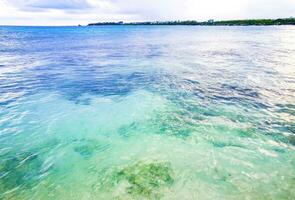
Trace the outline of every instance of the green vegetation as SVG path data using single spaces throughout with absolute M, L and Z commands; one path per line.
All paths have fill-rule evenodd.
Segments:
M 233 25 L 237 26 L 241 26 L 258 25 L 264 26 L 271 25 L 295 25 L 295 18 L 286 18 L 284 19 L 261 19 L 243 20 L 235 20 L 223 21 L 219 21 L 213 22 L 212 26 L 213 25 L 220 25 L 233 26 Z
M 200 22 L 192 20 L 182 21 L 165 21 L 145 22 L 135 22 L 125 23 L 121 21 L 119 22 L 106 22 L 90 23 L 88 26 L 112 25 L 189 25 L 210 26 L 253 26 L 251 25 L 259 26 L 280 25 L 295 25 L 295 18 L 281 18 L 277 19 L 253 19 L 239 20 L 235 20 L 219 21 L 209 20 L 204 22 Z
M 167 163 L 153 163 L 145 164 L 140 162 L 132 166 L 128 166 L 117 173 L 119 180 L 127 180 L 130 186 L 126 188 L 129 194 L 149 197 L 152 196 L 159 196 L 159 189 L 164 186 L 170 186 L 173 182 L 171 166 Z
M 122 169 L 116 170 L 110 175 L 109 173 L 106 178 L 108 179 L 107 184 L 103 184 L 103 186 L 109 189 L 113 187 L 120 187 L 120 183 L 121 184 L 125 185 L 124 190 L 125 193 L 133 198 L 138 199 L 160 199 L 162 196 L 161 191 L 166 188 L 170 186 L 174 183 L 173 172 L 170 163 L 166 162 L 154 162 L 148 163 L 142 162 L 138 162 L 132 165 L 127 166 Z

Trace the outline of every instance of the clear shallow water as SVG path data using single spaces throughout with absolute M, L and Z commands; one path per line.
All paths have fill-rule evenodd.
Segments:
M 295 27 L 232 27 L 142 26 L 116 27 L 0 27 L 0 199 L 192 199 L 295 199 L 295 194 L 295 48 Z

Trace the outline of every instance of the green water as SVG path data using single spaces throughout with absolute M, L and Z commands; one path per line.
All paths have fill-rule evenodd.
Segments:
M 16 167 L 3 178 L 0 186 L 5 198 L 22 199 L 178 199 L 235 199 L 239 198 L 250 199 L 288 199 L 294 195 L 294 146 L 259 130 L 248 122 L 247 118 L 259 124 L 259 113 L 246 113 L 230 106 L 217 109 L 206 110 L 195 105 L 194 109 L 209 113 L 201 120 L 188 117 L 179 107 L 162 97 L 143 91 L 138 91 L 125 98 L 117 97 L 107 97 L 99 98 L 91 96 L 83 97 L 90 99 L 91 105 L 76 104 L 62 99 L 57 94 L 50 94 L 30 97 L 19 109 L 28 110 L 34 109 L 33 119 L 24 115 L 22 120 L 29 122 L 23 125 L 26 132 L 15 138 L 13 144 L 23 149 L 11 154 L 13 158 L 1 163 L 1 170 Z M 233 122 L 230 118 L 238 119 L 237 112 L 245 118 L 237 122 Z M 31 124 L 38 124 L 39 129 L 30 131 Z M 22 147 L 23 143 L 31 144 L 27 147 Z M 68 111 L 61 114 L 60 109 Z

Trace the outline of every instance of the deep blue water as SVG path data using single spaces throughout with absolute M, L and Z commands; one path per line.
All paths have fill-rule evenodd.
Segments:
M 295 28 L 291 26 L 250 27 L 160 26 L 101 26 L 97 27 L 0 27 L 0 198 L 7 199 L 177 199 L 295 199 L 295 170 L 295 38 Z

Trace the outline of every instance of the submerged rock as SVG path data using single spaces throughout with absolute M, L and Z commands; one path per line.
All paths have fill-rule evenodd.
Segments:
M 0 193 L 2 194 L 10 190 L 12 190 L 19 187 L 26 187 L 31 185 L 37 180 L 39 176 L 38 176 L 41 170 L 42 164 L 42 162 L 37 154 L 34 154 L 30 152 L 24 152 L 26 153 L 21 153 L 14 156 L 7 157 L 5 158 L 1 158 L 0 169 Z
M 109 144 L 102 144 L 95 140 L 84 140 L 80 142 L 79 143 L 79 144 L 73 147 L 74 151 L 81 155 L 81 156 L 85 158 L 89 158 L 95 154 L 97 152 L 103 151 L 109 148 Z
M 137 126 L 139 126 L 136 122 L 132 122 L 131 124 L 121 126 L 117 131 L 119 135 L 125 138 L 127 138 L 132 135 L 136 133 L 139 129 L 139 127 Z
M 184 117 L 183 113 L 176 113 L 172 114 L 162 115 L 157 115 L 155 119 L 151 121 L 151 126 L 156 128 L 158 134 L 170 135 L 171 136 L 182 138 L 186 138 L 192 134 L 195 130 L 196 126 L 190 120 L 185 117 Z
M 159 199 L 162 195 L 161 190 L 170 186 L 174 183 L 173 175 L 173 171 L 169 162 L 157 162 L 147 163 L 139 162 L 135 164 L 124 168 L 115 172 L 112 177 L 110 177 L 113 181 L 113 186 L 115 187 L 121 183 L 127 183 L 127 186 L 125 188 L 125 192 L 130 195 L 137 198 Z

